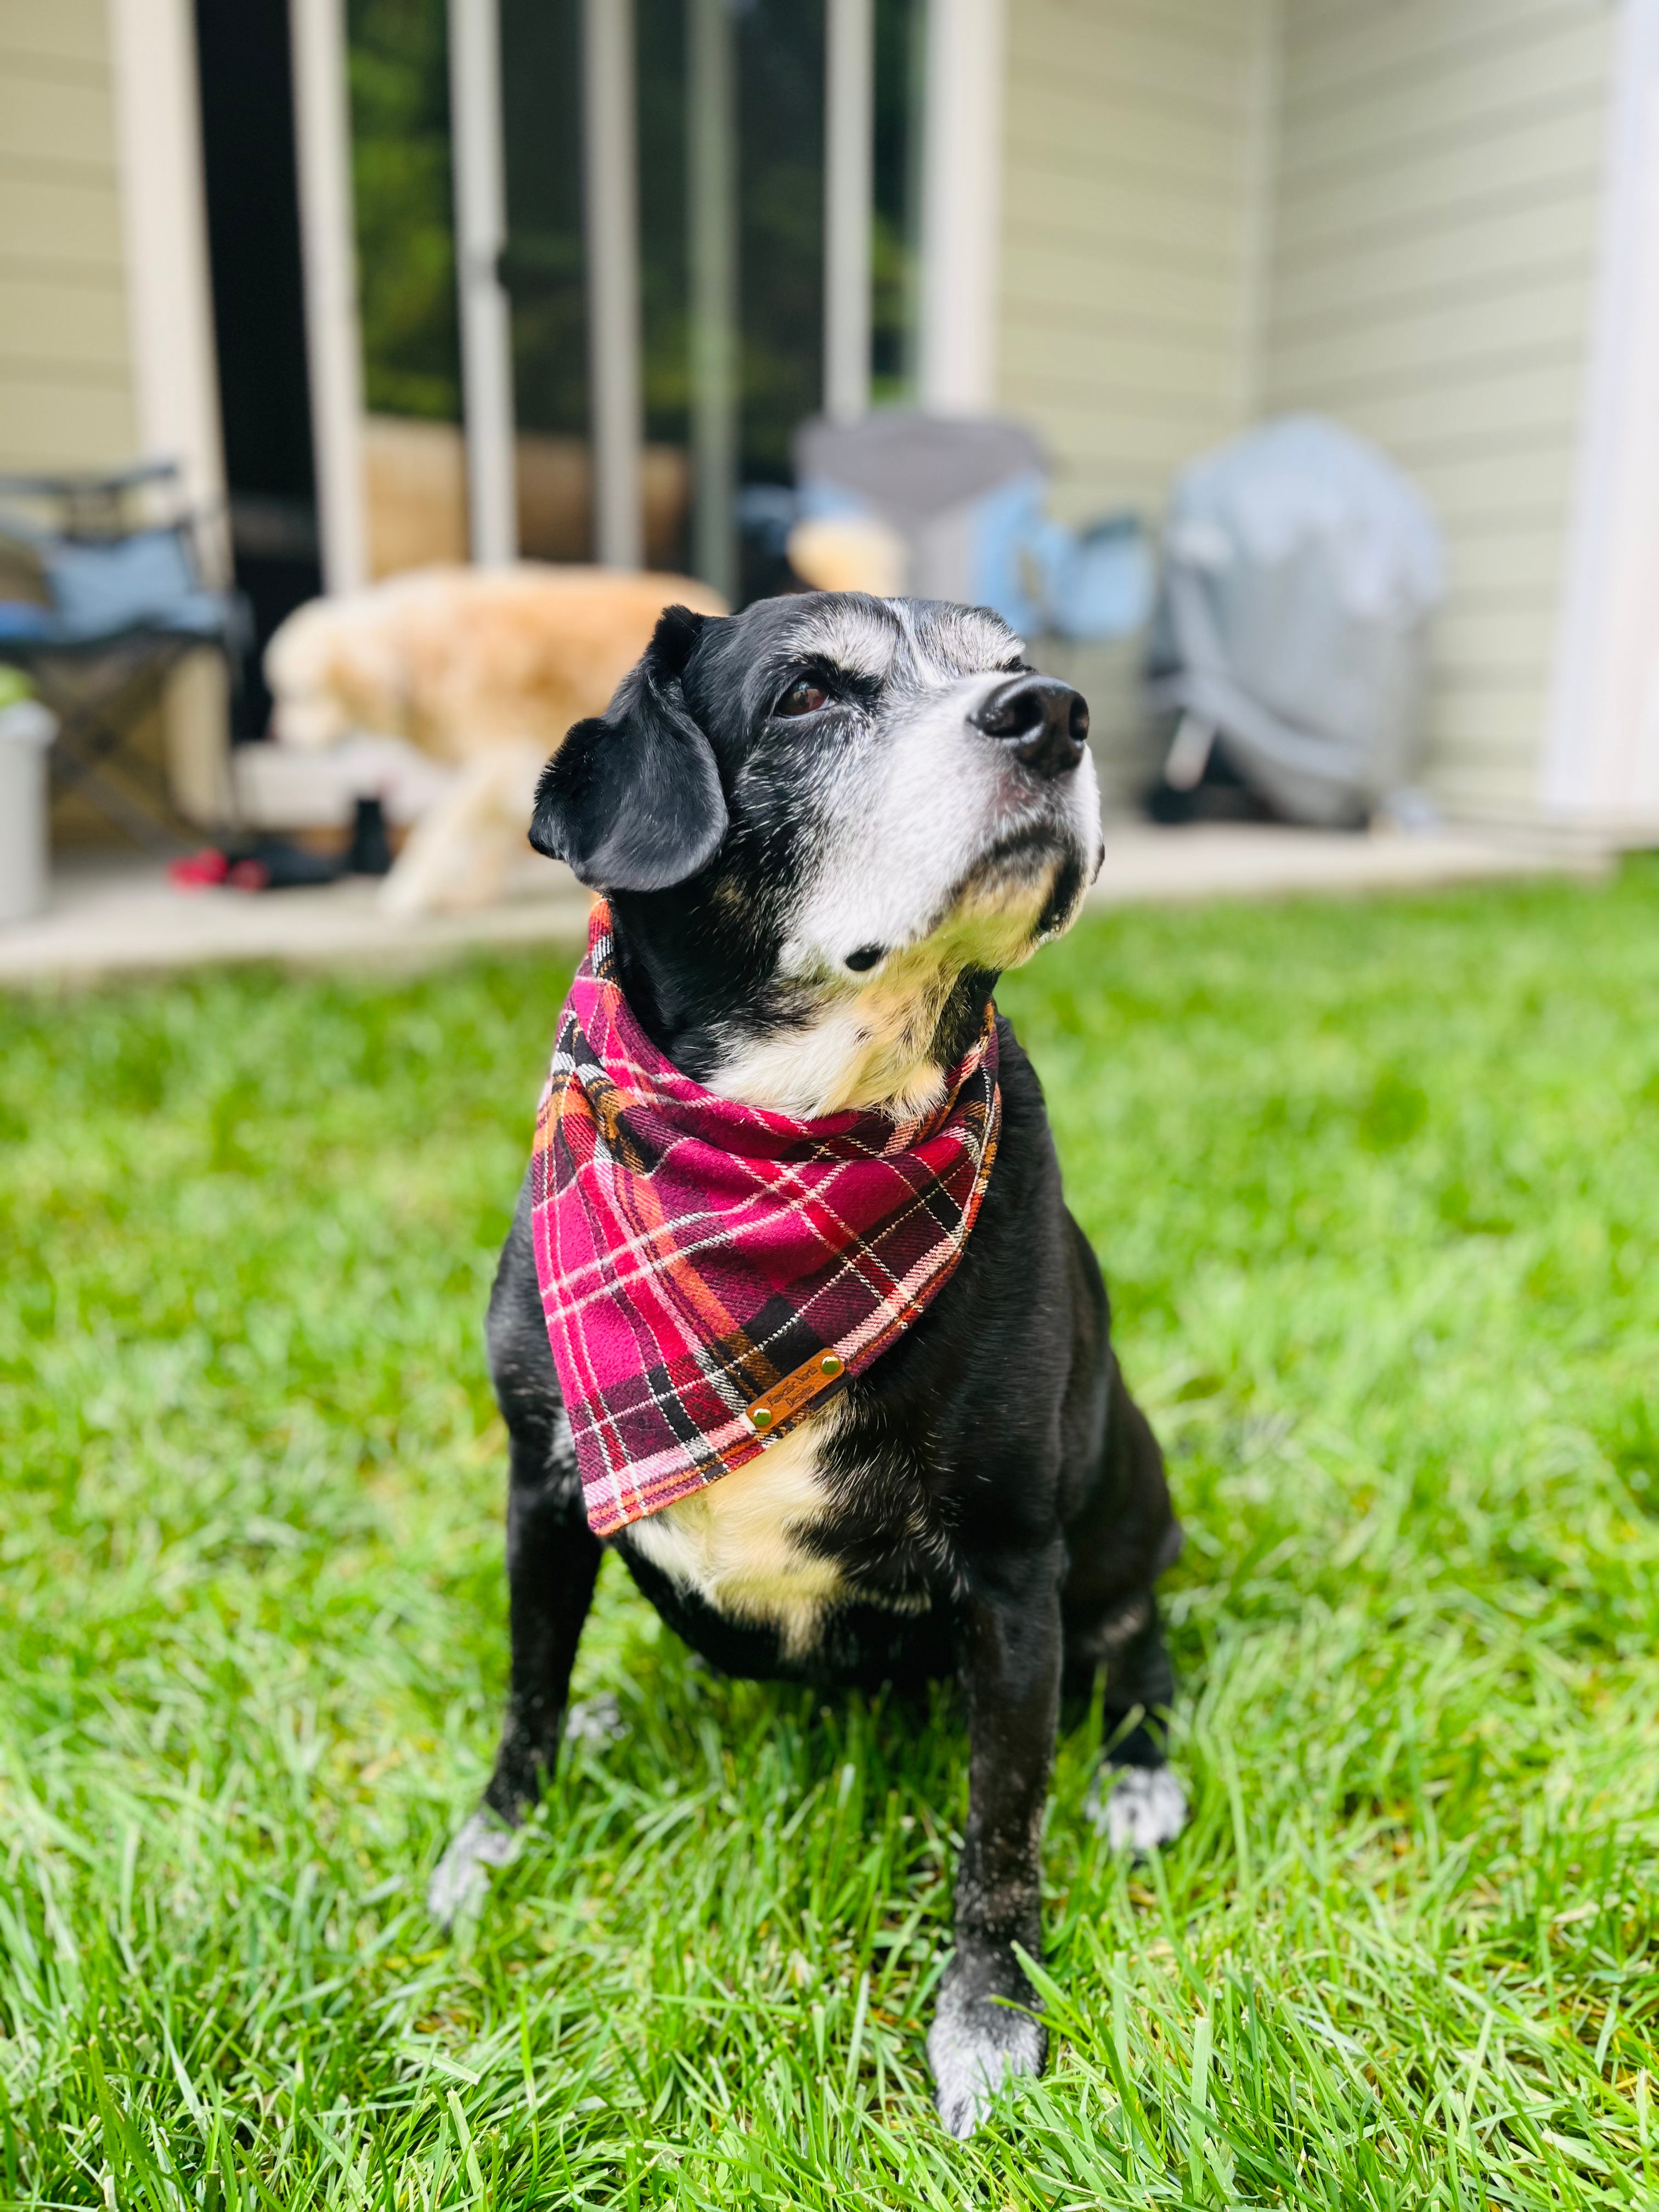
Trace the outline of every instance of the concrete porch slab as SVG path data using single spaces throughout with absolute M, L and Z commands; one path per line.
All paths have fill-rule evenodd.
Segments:
M 173 889 L 155 861 L 101 855 L 61 863 L 53 871 L 50 908 L 38 918 L 0 928 L 0 985 L 38 981 L 81 982 L 129 973 L 161 972 L 214 963 L 270 960 L 283 964 L 419 966 L 476 945 L 580 943 L 585 938 L 589 896 L 564 868 L 539 862 L 536 885 L 499 904 L 473 912 L 412 919 L 381 912 L 374 880 L 356 878 L 322 886 L 257 894 L 220 889 L 185 892 Z
M 1103 868 L 1090 897 L 1091 906 L 1189 903 L 1228 898 L 1265 899 L 1301 895 L 1358 896 L 1548 877 L 1604 878 L 1611 872 L 1617 858 L 1610 848 L 1594 842 L 1445 826 L 1423 833 L 1319 831 L 1273 824 L 1206 823 L 1165 830 L 1141 820 L 1107 818 Z
M 98 854 L 58 863 L 46 914 L 0 928 L 0 985 L 87 981 L 127 974 L 156 973 L 212 963 L 264 960 L 301 966 L 418 966 L 477 945 L 580 945 L 585 935 L 588 896 L 562 866 L 534 861 L 516 896 L 485 910 L 410 921 L 380 911 L 374 882 L 356 878 L 325 887 L 250 896 L 231 890 L 175 891 L 154 860 Z M 1204 825 L 1167 830 L 1136 820 L 1108 822 L 1106 860 L 1091 906 L 1191 903 L 1213 899 L 1369 894 L 1554 875 L 1601 876 L 1613 866 L 1605 850 L 1448 830 L 1428 835 L 1340 835 L 1259 825 Z

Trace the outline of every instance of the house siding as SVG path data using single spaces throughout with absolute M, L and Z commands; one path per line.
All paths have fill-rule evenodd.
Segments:
M 1447 531 L 1450 596 L 1435 630 L 1424 775 L 1454 812 L 1496 817 L 1535 815 L 1586 379 L 1616 12 L 1602 0 L 1009 0 L 1000 398 L 1045 437 L 1055 465 L 1054 506 L 1068 520 L 1127 505 L 1156 521 L 1177 467 L 1261 414 L 1311 409 L 1346 423 L 1389 452 L 1423 487 Z M 1108 776 L 1122 782 L 1136 749 L 1138 641 L 1110 653 L 1056 658 L 1091 692 Z
M 1054 508 L 1071 521 L 1128 507 L 1156 519 L 1179 465 L 1240 427 L 1249 404 L 1263 191 L 1263 43 L 1268 16 L 1261 0 L 1009 0 L 998 390 L 1000 407 L 1037 429 L 1054 462 Z M 1101 766 L 1109 787 L 1133 781 L 1139 720 L 1135 682 L 1139 646 L 1054 653 L 1050 657 L 1090 693 Z
M 1451 810 L 1469 815 L 1522 817 L 1535 811 L 1588 353 L 1612 52 L 1612 9 L 1587 0 L 1284 0 L 1261 391 L 1269 410 L 1317 409 L 1376 441 L 1411 472 L 1440 514 L 1448 538 L 1449 598 L 1435 634 L 1425 776 Z
M 15 469 L 94 468 L 127 460 L 135 447 L 135 423 L 128 346 L 118 186 L 105 0 L 0 0 L 0 466 Z

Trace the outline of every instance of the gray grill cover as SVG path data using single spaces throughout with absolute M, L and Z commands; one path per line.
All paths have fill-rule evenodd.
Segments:
M 1177 478 L 1166 531 L 1165 561 L 1149 658 L 1149 696 L 1155 708 L 1182 711 L 1218 738 L 1231 766 L 1279 811 L 1293 819 L 1328 825 L 1365 813 L 1407 780 L 1417 733 L 1429 614 L 1443 594 L 1441 532 L 1432 512 L 1408 479 L 1374 447 L 1319 416 L 1291 416 L 1268 422 L 1192 463 Z

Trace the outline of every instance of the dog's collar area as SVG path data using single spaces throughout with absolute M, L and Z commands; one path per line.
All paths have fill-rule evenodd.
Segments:
M 619 901 L 611 914 L 608 966 L 649 1047 L 690 1082 L 725 1100 L 808 1122 L 850 1111 L 884 1115 L 901 1127 L 923 1119 L 948 1092 L 952 1077 L 985 1024 L 998 972 L 941 939 L 940 958 L 929 962 L 927 944 L 870 943 L 843 955 L 819 951 L 799 938 L 785 938 L 768 974 L 744 976 L 706 946 L 677 966 L 655 915 L 646 916 L 643 943 L 632 903 Z
M 934 1104 L 907 1121 L 865 1109 L 807 1121 L 703 1091 L 653 1047 L 628 1006 L 615 974 L 609 913 L 598 905 L 589 951 L 571 988 L 539 1115 L 532 1172 L 532 1224 L 538 1284 L 592 1528 L 605 1538 L 743 1467 L 870 1365 L 919 1318 L 960 1261 L 988 1182 L 1000 1123 L 995 1024 L 991 1013 Z

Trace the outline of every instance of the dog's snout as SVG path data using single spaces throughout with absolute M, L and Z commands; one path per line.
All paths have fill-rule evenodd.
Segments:
M 1056 678 L 1025 672 L 995 688 L 969 719 L 981 732 L 1007 744 L 1022 763 L 1044 777 L 1057 777 L 1074 770 L 1083 757 L 1089 725 L 1088 706 L 1079 692 Z

